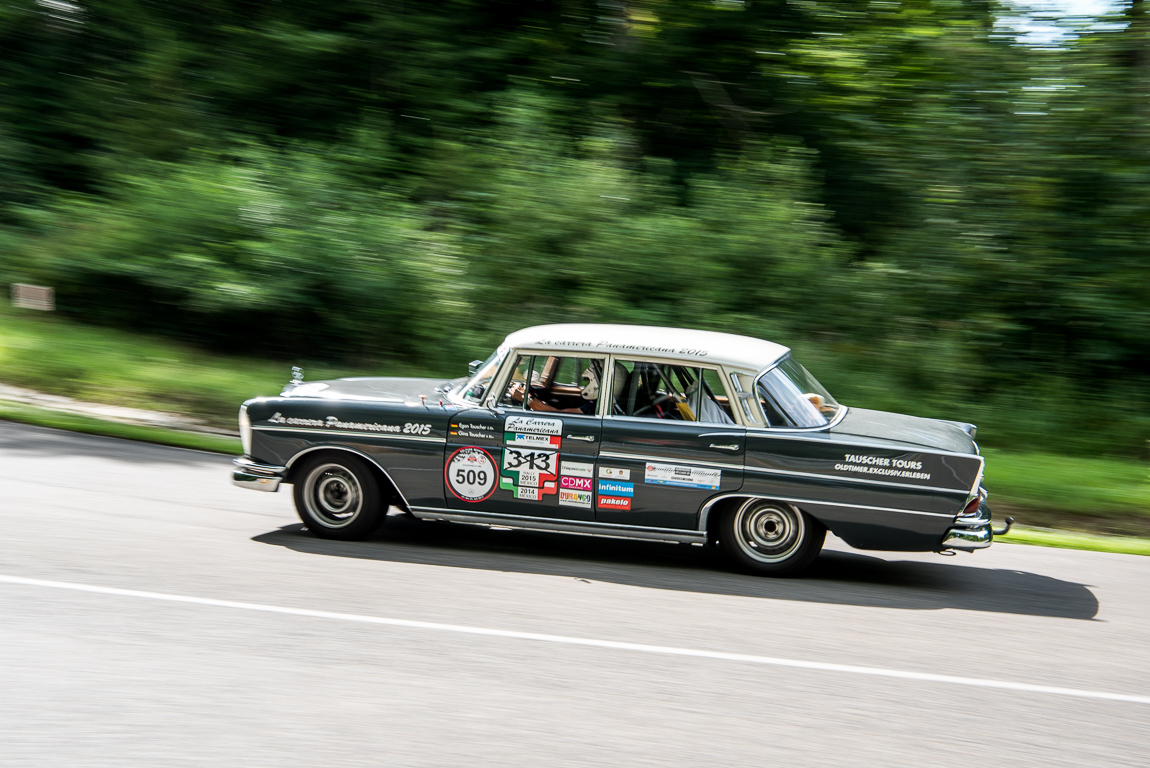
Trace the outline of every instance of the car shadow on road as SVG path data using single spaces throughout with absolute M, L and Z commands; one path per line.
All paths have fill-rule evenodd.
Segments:
M 557 576 L 657 589 L 821 603 L 914 610 L 959 609 L 1090 620 L 1099 612 L 1098 600 L 1085 585 L 1022 571 L 982 568 L 951 561 L 925 562 L 886 559 L 870 554 L 825 550 L 801 579 L 770 579 L 728 572 L 712 548 L 517 530 L 415 520 L 406 516 L 391 515 L 378 534 L 364 543 L 316 539 L 298 523 L 254 537 L 255 541 L 313 555 Z

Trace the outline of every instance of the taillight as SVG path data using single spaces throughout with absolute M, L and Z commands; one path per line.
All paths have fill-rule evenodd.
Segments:
M 978 514 L 981 500 L 981 495 L 975 495 L 965 506 L 960 516 L 975 516 Z

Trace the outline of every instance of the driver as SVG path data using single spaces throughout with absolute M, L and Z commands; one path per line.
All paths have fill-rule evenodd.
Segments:
M 528 399 L 527 405 L 528 409 L 536 411 L 557 412 L 590 415 L 596 415 L 600 386 L 599 373 L 593 361 L 581 372 L 581 388 L 580 393 L 583 401 L 578 406 L 567 408 L 558 408 L 547 403 L 537 396 L 533 396 Z M 512 386 L 511 397 L 518 402 L 522 402 L 524 392 L 522 383 L 516 381 Z

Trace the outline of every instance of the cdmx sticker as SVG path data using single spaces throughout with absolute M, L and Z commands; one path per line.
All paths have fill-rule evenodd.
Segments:
M 449 458 L 445 467 L 445 477 L 449 490 L 459 499 L 473 503 L 484 501 L 491 496 L 496 486 L 497 471 L 494 459 L 484 449 L 477 447 L 465 447 L 456 450 Z

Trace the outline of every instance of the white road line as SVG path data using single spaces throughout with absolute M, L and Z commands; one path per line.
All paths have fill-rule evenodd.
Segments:
M 31 586 L 163 601 L 360 623 L 534 641 L 645 653 L 729 661 L 828 672 L 833 672 L 1033 693 L 1143 704 L 1150 704 L 1150 696 L 1127 694 L 987 679 L 917 672 L 883 668 L 808 661 L 763 656 L 526 632 L 352 614 L 205 598 L 0 575 L 0 583 Z

